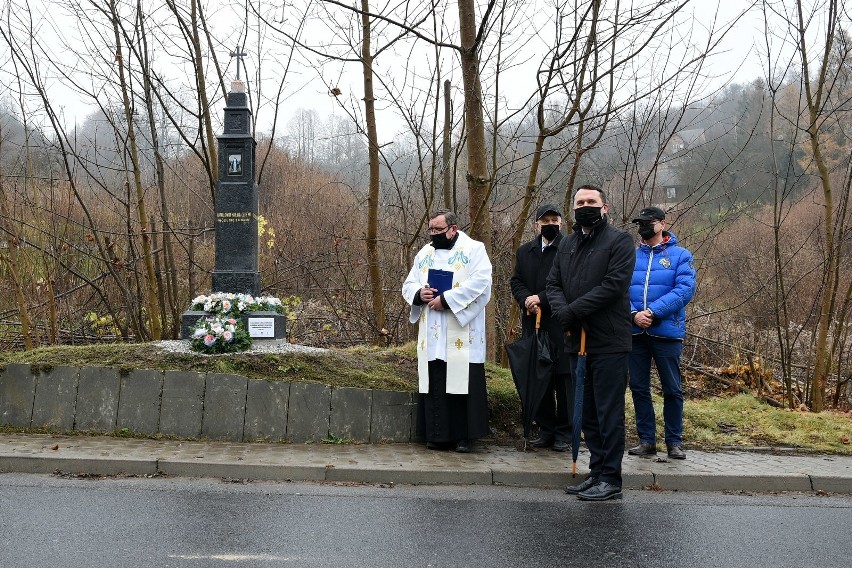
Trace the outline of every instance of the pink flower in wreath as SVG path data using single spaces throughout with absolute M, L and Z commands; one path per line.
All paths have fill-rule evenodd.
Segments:
M 230 331 L 225 331 L 223 334 L 223 338 L 225 342 L 231 342 L 233 339 L 233 333 Z
M 205 346 L 209 347 L 213 345 L 215 343 L 216 339 L 212 334 L 207 334 L 204 338 L 204 342 Z

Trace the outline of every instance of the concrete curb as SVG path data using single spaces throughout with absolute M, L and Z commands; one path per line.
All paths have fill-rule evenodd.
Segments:
M 810 479 L 813 491 L 821 491 L 829 493 L 852 493 L 852 480 L 846 477 L 834 476 L 810 475 Z
M 537 488 L 559 488 L 578 483 L 588 472 L 588 454 L 580 454 L 577 478 L 570 476 L 570 457 L 550 451 L 518 452 L 511 448 L 487 445 L 470 454 L 428 451 L 421 444 L 374 444 L 352 445 L 320 444 L 253 444 L 212 441 L 149 440 L 86 436 L 58 436 L 27 434 L 1 434 L 0 439 L 0 472 L 40 473 L 49 474 L 57 470 L 72 474 L 152 476 L 158 474 L 182 477 L 223 478 L 268 481 L 301 481 L 428 485 L 445 484 L 468 485 L 495 485 Z M 842 493 L 852 494 L 852 456 L 767 456 L 742 452 L 710 453 L 692 451 L 689 459 L 677 463 L 624 458 L 623 482 L 625 489 L 657 489 L 675 491 L 742 491 L 755 492 L 778 491 Z
M 125 457 L 116 458 L 104 457 L 81 458 L 77 457 L 16 456 L 0 455 L 0 472 L 49 474 L 59 471 L 77 474 L 110 475 L 135 475 L 146 476 L 158 474 L 158 465 L 156 459 L 132 459 Z
M 795 474 L 761 475 L 738 474 L 709 476 L 703 475 L 662 475 L 655 475 L 655 482 L 662 490 L 691 491 L 795 491 L 804 492 L 813 490 L 810 479 L 807 475 L 799 475 Z

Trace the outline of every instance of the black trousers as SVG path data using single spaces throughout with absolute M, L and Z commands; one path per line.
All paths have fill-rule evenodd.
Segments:
M 468 395 L 448 394 L 446 390 L 447 363 L 441 360 L 429 361 L 429 393 L 421 393 L 418 398 L 417 415 L 417 436 L 427 442 L 442 443 L 452 443 L 461 440 L 472 440 L 484 437 L 489 434 L 487 395 L 484 364 L 470 364 Z
M 588 354 L 586 358 L 585 384 L 583 402 L 582 429 L 585 441 L 590 453 L 590 465 L 591 475 L 609 483 L 622 487 L 622 463 L 625 447 L 625 394 L 628 378 L 628 353 L 616 353 L 614 354 Z M 570 355 L 572 373 L 576 371 L 577 354 Z
M 544 439 L 560 441 L 571 443 L 574 399 L 574 382 L 571 374 L 559 373 L 554 373 L 551 377 L 550 383 L 534 420 L 539 425 L 539 436 Z

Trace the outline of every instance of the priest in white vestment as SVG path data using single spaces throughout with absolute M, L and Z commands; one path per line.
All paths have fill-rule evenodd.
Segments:
M 431 216 L 429 223 L 430 242 L 419 251 L 402 288 L 403 297 L 411 305 L 410 321 L 419 325 L 417 345 L 419 381 L 418 418 L 418 432 L 430 449 L 451 449 L 465 453 L 470 451 L 471 441 L 489 434 L 484 365 L 486 354 L 485 308 L 491 297 L 492 267 L 483 244 L 458 229 L 456 214 L 442 209 Z M 447 289 L 443 291 L 428 281 L 431 275 L 434 281 L 440 276 Z

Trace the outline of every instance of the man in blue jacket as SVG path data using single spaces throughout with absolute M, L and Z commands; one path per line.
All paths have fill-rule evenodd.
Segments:
M 685 334 L 685 306 L 693 298 L 696 282 L 692 253 L 679 245 L 675 235 L 666 230 L 665 213 L 659 207 L 648 207 L 641 210 L 637 218 L 633 219 L 642 240 L 636 252 L 636 262 L 630 288 L 631 313 L 633 324 L 632 348 L 629 359 L 630 387 L 634 404 L 639 445 L 628 450 L 628 454 L 639 456 L 656 456 L 656 425 L 650 386 L 650 366 L 653 358 L 660 378 L 664 400 L 665 441 L 669 458 L 686 459 L 682 448 L 683 398 L 681 387 L 680 360 Z

